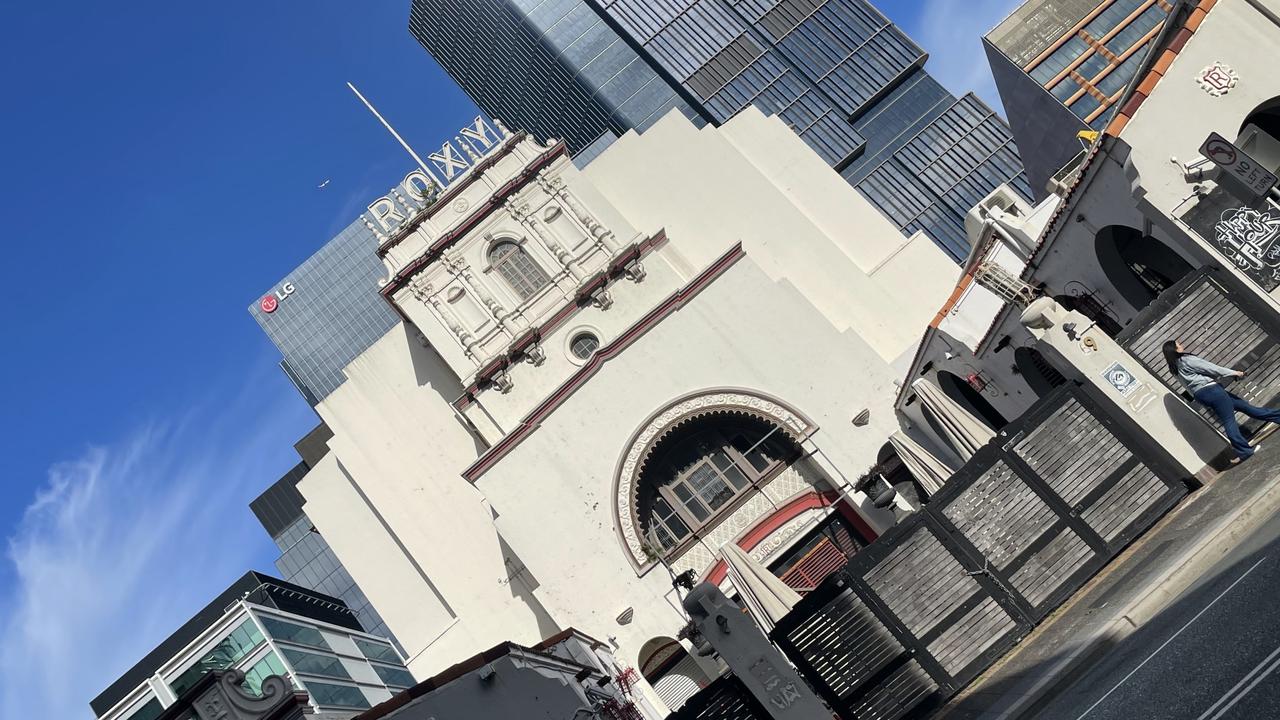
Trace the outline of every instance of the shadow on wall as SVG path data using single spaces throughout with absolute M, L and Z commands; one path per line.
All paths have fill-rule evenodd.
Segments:
M 465 390 L 460 380 L 439 354 L 422 340 L 416 338 L 416 332 L 411 326 L 402 323 L 399 327 L 413 364 L 416 382 L 419 387 L 430 387 L 446 405 L 451 404 L 464 394 Z M 490 447 L 455 413 L 455 420 L 468 434 L 475 446 L 475 453 L 478 458 Z
M 1173 395 L 1167 393 L 1164 397 L 1164 406 L 1176 429 L 1187 439 L 1190 446 L 1195 449 L 1197 456 L 1207 465 L 1219 472 L 1229 467 L 1234 453 L 1224 438 L 1216 451 L 1205 447 L 1203 442 L 1207 435 L 1206 426 L 1217 430 L 1187 404 Z
M 541 638 L 550 637 L 564 629 L 550 615 L 534 593 L 539 586 L 538 582 L 511 546 L 499 534 L 497 538 L 507 572 L 507 584 L 513 597 L 526 605 L 534 616 Z

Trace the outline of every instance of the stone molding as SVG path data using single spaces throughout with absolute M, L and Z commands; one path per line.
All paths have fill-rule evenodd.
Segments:
M 747 390 L 717 389 L 698 393 L 676 401 L 648 419 L 634 435 L 622 457 L 615 481 L 614 508 L 616 524 L 625 550 L 634 567 L 643 574 L 655 563 L 646 554 L 640 531 L 637 502 L 637 483 L 644 464 L 657 441 L 679 425 L 690 419 L 713 413 L 745 413 L 777 426 L 798 443 L 803 442 L 816 428 L 812 421 L 779 401 Z

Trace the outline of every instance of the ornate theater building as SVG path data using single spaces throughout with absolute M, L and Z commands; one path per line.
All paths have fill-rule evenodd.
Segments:
M 893 405 L 924 328 L 951 291 L 956 266 L 922 233 L 906 238 L 777 119 L 752 110 L 717 128 L 696 128 L 676 112 L 645 132 L 624 137 L 581 171 L 562 146 L 483 124 L 439 155 L 445 190 L 407 182 L 403 192 L 428 196 L 425 209 L 394 196 L 370 206 L 387 272 L 380 290 L 404 320 L 345 368 L 346 381 L 315 408 L 333 433 L 328 453 L 299 484 L 307 513 L 409 653 L 408 666 L 421 678 L 504 640 L 530 644 L 571 625 L 612 644 L 619 661 L 644 677 L 651 706 L 674 706 L 718 674 L 714 661 L 692 655 L 678 635 L 685 622 L 672 578 L 687 571 L 733 591 L 718 550 L 733 542 L 803 593 L 894 521 L 854 487 L 883 458 L 887 438 L 898 427 Z

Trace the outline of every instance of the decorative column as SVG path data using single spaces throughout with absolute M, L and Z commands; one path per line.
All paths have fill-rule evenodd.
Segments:
M 569 192 L 562 178 L 550 176 L 546 169 L 538 173 L 537 182 L 549 195 L 560 200 L 564 205 L 568 207 L 572 214 L 586 231 L 608 255 L 612 256 L 618 249 L 618 245 L 611 231 L 596 219 L 578 200 L 573 194 Z
M 514 335 L 505 323 L 511 315 L 508 311 L 488 289 L 485 284 L 477 281 L 469 264 L 463 261 L 448 250 L 441 254 L 442 263 L 448 271 L 458 277 L 464 288 L 476 295 L 496 322 L 499 329 L 510 337 Z
M 467 358 L 478 364 L 479 361 L 475 352 L 475 338 L 462 325 L 450 308 L 446 307 L 440 300 L 431 284 L 420 279 L 416 279 L 410 282 L 410 289 L 414 297 L 425 305 L 440 322 L 446 326 L 464 351 Z
M 547 251 L 561 263 L 562 267 L 570 273 L 576 284 L 581 282 L 586 276 L 574 261 L 568 250 L 560 243 L 543 223 L 529 213 L 529 207 L 527 203 L 520 203 L 509 199 L 506 204 L 506 208 L 513 217 L 527 227 L 531 229 Z

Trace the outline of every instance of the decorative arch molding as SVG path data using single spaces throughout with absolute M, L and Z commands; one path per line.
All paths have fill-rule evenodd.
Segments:
M 803 444 L 817 429 L 817 425 L 808 417 L 779 399 L 757 391 L 738 388 L 716 388 L 694 392 L 678 398 L 649 416 L 632 435 L 619 461 L 613 484 L 613 509 L 615 525 L 626 555 L 639 574 L 644 574 L 657 563 L 647 556 L 640 534 L 637 501 L 637 483 L 649 455 L 660 440 L 691 420 L 714 414 L 750 416 L 776 426 L 798 444 Z

